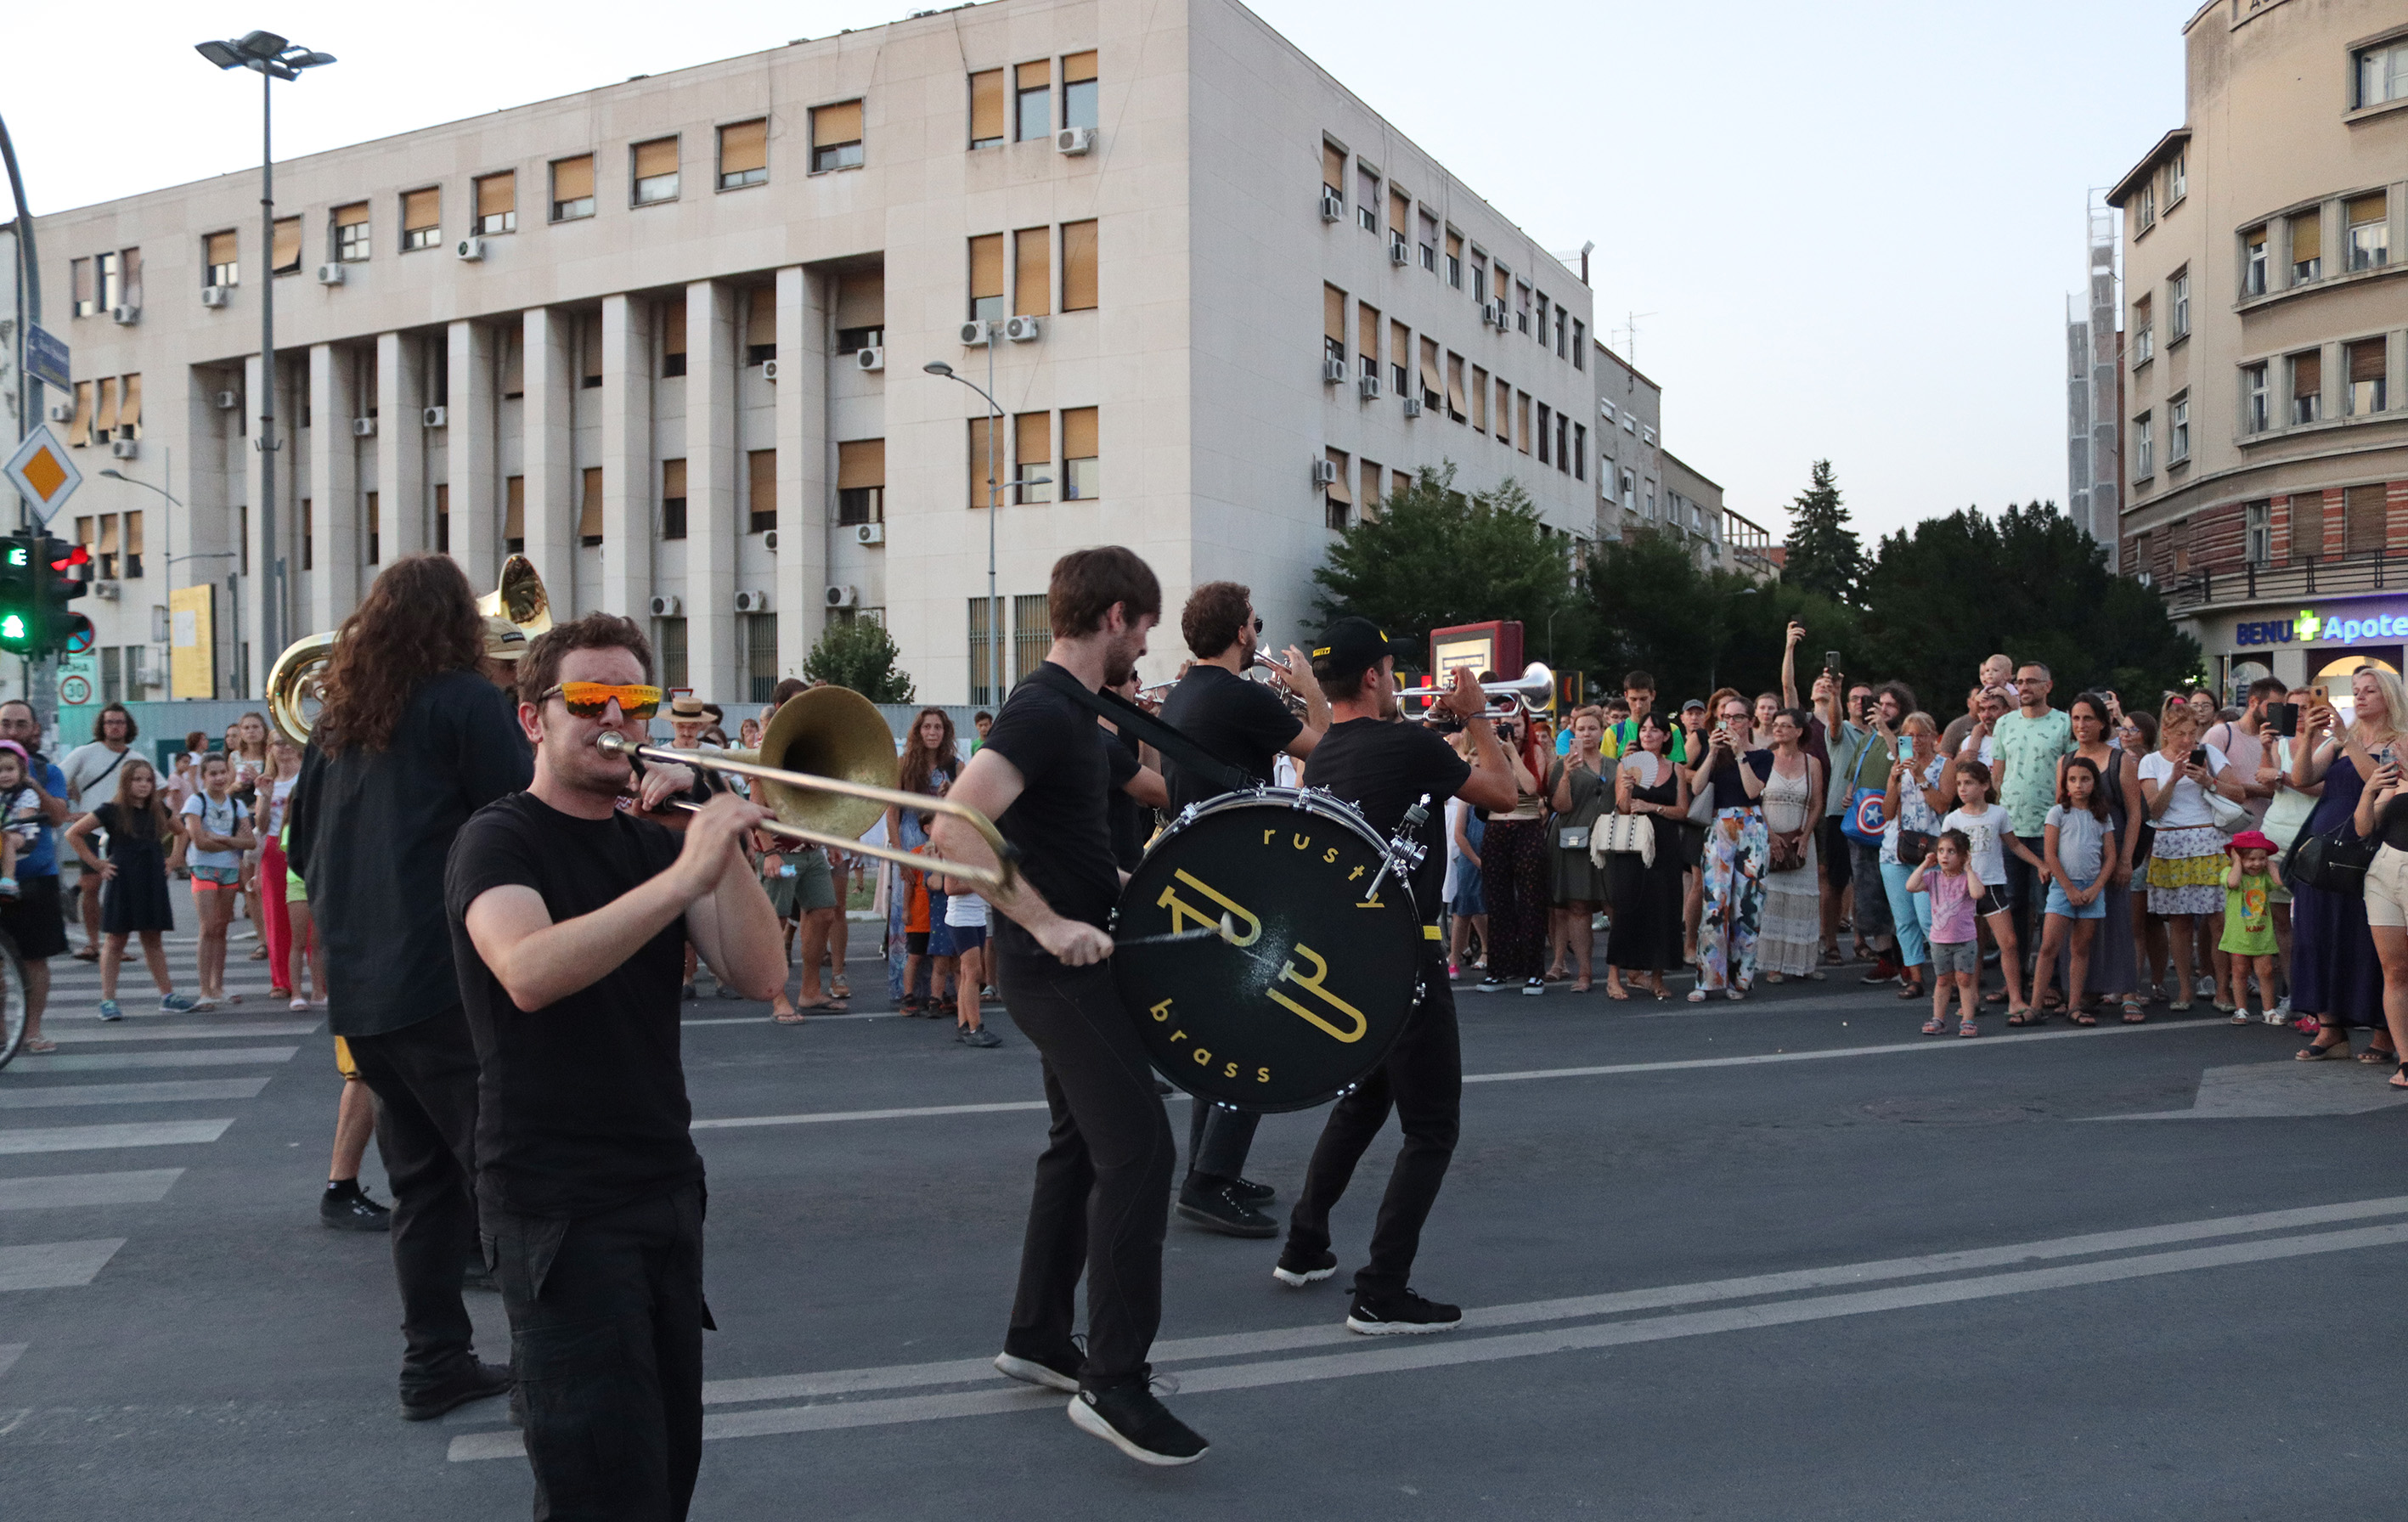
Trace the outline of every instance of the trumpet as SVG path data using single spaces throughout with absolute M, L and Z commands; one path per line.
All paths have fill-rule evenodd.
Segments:
M 1533 662 L 1528 665 L 1521 677 L 1511 682 L 1482 683 L 1482 691 L 1492 698 L 1492 707 L 1504 706 L 1494 700 L 1501 698 L 1514 700 L 1525 706 L 1542 706 L 1554 694 L 1555 677 L 1550 668 L 1541 663 Z M 1400 689 L 1397 695 L 1400 698 L 1420 698 L 1434 700 L 1451 692 L 1454 686 L 1449 682 L 1426 684 Z
M 753 780 L 755 798 L 777 817 L 756 827 L 781 838 L 892 862 L 1004 892 L 1017 880 L 1012 851 L 984 813 L 954 801 L 899 789 L 892 732 L 868 698 L 843 687 L 821 687 L 798 694 L 774 713 L 758 750 L 687 751 L 648 744 L 619 731 L 604 731 L 595 742 L 605 754 L 726 772 Z M 963 820 L 979 833 L 997 857 L 996 869 L 953 864 L 891 846 L 870 845 L 859 841 L 889 805 L 916 811 L 944 813 Z M 677 799 L 672 806 L 692 813 L 702 805 Z

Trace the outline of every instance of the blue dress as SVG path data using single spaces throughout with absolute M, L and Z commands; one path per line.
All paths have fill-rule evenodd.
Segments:
M 2292 1003 L 2296 1012 L 2323 1015 L 2347 1026 L 2383 1027 L 2382 970 L 2372 944 L 2364 901 L 2359 896 L 2321 891 L 2291 880 L 2293 938 L 2289 969 Z M 2345 825 L 2354 814 L 2364 783 L 2347 756 L 2337 754 L 2326 774 L 2323 792 L 2300 834 L 2324 833 Z

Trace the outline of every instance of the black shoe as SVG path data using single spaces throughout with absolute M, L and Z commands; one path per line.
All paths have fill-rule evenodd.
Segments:
M 508 1366 L 482 1362 L 471 1357 L 461 1359 L 452 1374 L 424 1388 L 403 1395 L 399 1411 L 405 1420 L 424 1421 L 438 1418 L 463 1404 L 512 1391 L 515 1382 Z
M 1056 1354 L 1034 1357 L 1025 1357 L 1007 1351 L 996 1356 L 993 1364 L 998 1371 L 1014 1380 L 1073 1394 L 1080 1388 L 1079 1374 L 1085 1361 L 1083 1348 L 1076 1345 Z
M 1276 1190 L 1273 1186 L 1240 1178 L 1232 1182 L 1230 1186 L 1236 1199 L 1247 1204 L 1259 1206 L 1276 1199 Z
M 1475 986 L 1475 992 L 1493 993 L 1503 991 L 1514 985 L 1504 980 L 1492 975 L 1484 977 Z
M 321 1224 L 333 1229 L 366 1232 L 389 1232 L 391 1228 L 391 1210 L 371 1200 L 355 1184 L 348 1192 L 327 1191 L 321 1196 Z
M 1349 1329 L 1364 1335 L 1420 1334 L 1455 1329 L 1461 1323 L 1461 1310 L 1455 1305 L 1434 1302 L 1408 1289 L 1394 1295 L 1367 1296 L 1359 1291 L 1354 1296 L 1346 1323 Z
M 1170 1414 L 1143 1382 L 1104 1390 L 1081 1389 L 1068 1406 L 1071 1423 L 1106 1441 L 1140 1463 L 1164 1467 L 1183 1465 L 1199 1459 L 1209 1449 L 1207 1442 Z
M 1303 1254 L 1292 1245 L 1283 1249 L 1272 1271 L 1275 1279 L 1292 1287 L 1299 1287 L 1332 1277 L 1337 1266 L 1337 1257 L 1333 1252 L 1326 1250 L 1313 1254 Z
M 1271 1218 L 1239 1199 L 1232 1185 L 1223 1184 L 1206 1187 L 1182 1187 L 1175 1209 L 1181 1217 L 1208 1229 L 1240 1238 L 1266 1239 L 1278 1235 L 1281 1228 Z

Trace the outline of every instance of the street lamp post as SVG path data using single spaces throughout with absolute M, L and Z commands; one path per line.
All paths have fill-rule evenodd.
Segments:
M 996 459 L 996 430 L 1004 413 L 992 395 L 994 357 L 993 343 L 996 324 L 988 323 L 988 385 L 984 389 L 958 375 L 943 361 L 931 361 L 923 366 L 924 372 L 960 382 L 985 399 L 989 409 L 986 434 L 989 508 L 988 608 L 987 637 L 989 648 L 990 703 L 999 705 L 1003 696 L 1003 655 L 1000 606 L 997 586 L 996 524 L 1001 489 L 1007 484 L 1015 488 L 1052 484 L 1052 477 L 1020 477 L 1008 483 L 998 481 Z
M 196 51 L 222 69 L 249 68 L 262 77 L 262 277 L 260 280 L 262 379 L 255 448 L 262 453 L 260 528 L 268 581 L 260 628 L 261 649 L 271 658 L 280 648 L 285 564 L 277 538 L 275 454 L 280 446 L 273 432 L 277 381 L 273 324 L 274 218 L 272 163 L 272 84 L 275 79 L 296 80 L 302 70 L 337 62 L 332 55 L 307 50 L 276 34 L 255 30 L 236 40 L 198 42 Z

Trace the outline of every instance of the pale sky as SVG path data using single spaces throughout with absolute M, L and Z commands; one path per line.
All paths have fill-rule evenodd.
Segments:
M 1726 489 L 1727 504 L 1782 537 L 1813 458 L 1829 456 L 1860 530 L 1870 537 L 1959 507 L 2065 496 L 2063 303 L 2081 281 L 2086 192 L 2113 183 L 2183 113 L 2181 24 L 2196 0 L 2033 0 L 1983 7 L 1922 0 L 1680 6 L 1558 0 L 1473 6 L 1447 0 L 1253 0 L 1255 11 L 1551 250 L 1571 251 L 1591 239 L 1598 329 L 1627 353 L 1626 313 L 1637 312 L 1636 364 L 1665 386 L 1665 445 Z M 103 23 L 77 7 L 32 7 L 15 17 L 0 101 L 36 214 L 257 165 L 257 77 L 219 74 L 189 43 L 265 26 L 341 60 L 278 93 L 279 155 L 304 153 L 907 15 L 910 0 L 727 0 L 681 14 L 708 20 L 665 30 L 657 0 L 496 1 L 437 7 L 196 6 L 116 0 Z

